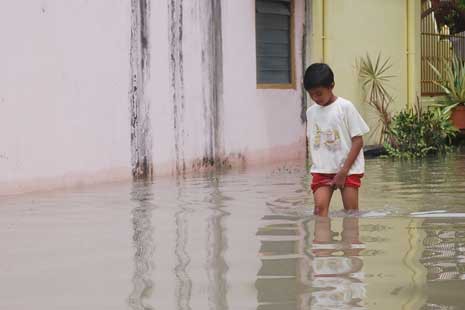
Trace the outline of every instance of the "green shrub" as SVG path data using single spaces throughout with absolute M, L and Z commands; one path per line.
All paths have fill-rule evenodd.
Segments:
M 384 145 L 389 156 L 400 158 L 422 158 L 431 154 L 446 153 L 452 149 L 451 144 L 452 140 L 455 136 L 456 130 L 451 123 L 448 114 L 444 113 L 439 109 L 432 109 L 424 111 L 417 105 L 416 109 L 407 109 L 394 116 L 386 133 L 386 137 Z

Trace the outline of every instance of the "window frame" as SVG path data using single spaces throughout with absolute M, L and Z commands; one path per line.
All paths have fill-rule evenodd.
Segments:
M 256 81 L 257 89 L 296 89 L 296 86 L 295 53 L 295 2 L 296 0 L 290 0 L 290 27 L 289 32 L 290 39 L 289 43 L 290 51 L 290 83 L 257 83 L 258 76 L 256 76 Z M 258 61 L 257 52 L 257 39 L 256 4 L 257 0 L 254 0 L 254 16 L 255 38 L 255 51 L 256 67 L 258 66 L 257 59 Z

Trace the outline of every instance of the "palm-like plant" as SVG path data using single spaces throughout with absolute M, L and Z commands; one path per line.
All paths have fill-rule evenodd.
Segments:
M 439 101 L 436 105 L 442 108 L 445 113 L 449 113 L 456 107 L 460 105 L 465 103 L 465 62 L 454 55 L 452 61 L 445 63 L 443 72 L 442 72 L 432 64 L 430 62 L 429 64 L 439 80 L 433 82 L 441 88 L 444 92 L 446 96 L 446 100 Z
M 358 68 L 359 78 L 361 82 L 361 86 L 365 96 L 364 101 L 375 110 L 379 119 L 377 130 L 381 125 L 381 134 L 379 142 L 381 144 L 386 136 L 392 117 L 389 107 L 393 101 L 393 97 L 388 92 L 385 85 L 394 76 L 389 74 L 389 71 L 392 67 L 390 58 L 383 60 L 381 58 L 381 54 L 379 54 L 374 62 L 369 55 L 359 58 L 358 63 Z

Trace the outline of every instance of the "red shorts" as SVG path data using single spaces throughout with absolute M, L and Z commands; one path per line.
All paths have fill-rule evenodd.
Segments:
M 331 186 L 331 182 L 335 176 L 337 174 L 330 174 L 312 173 L 312 181 L 311 186 L 312 192 L 315 192 L 319 187 L 326 186 Z M 352 187 L 359 188 L 361 185 L 361 179 L 363 176 L 363 174 L 354 174 L 346 177 L 345 185 L 343 186 L 348 187 Z

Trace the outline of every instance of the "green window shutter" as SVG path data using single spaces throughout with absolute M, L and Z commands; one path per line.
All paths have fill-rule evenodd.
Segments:
M 286 84 L 291 83 L 291 59 L 290 48 L 291 40 L 290 36 L 291 29 L 290 25 L 291 21 L 291 0 L 256 0 L 256 34 L 257 80 L 257 84 Z

